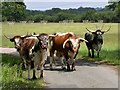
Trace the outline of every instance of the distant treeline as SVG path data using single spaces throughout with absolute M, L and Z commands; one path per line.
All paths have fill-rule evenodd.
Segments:
M 82 22 L 86 20 L 86 21 L 97 22 L 100 20 L 103 20 L 103 22 L 114 22 L 112 23 L 116 22 L 116 23 L 120 22 L 120 1 L 118 2 L 109 2 L 109 5 L 104 7 L 105 8 L 98 8 L 84 7 L 86 8 L 81 7 L 77 9 L 67 9 L 53 8 L 50 10 L 43 11 L 33 10 L 26 10 L 26 5 L 22 2 L 13 2 L 5 3 L 7 2 L 2 3 L 2 21 L 14 21 L 18 22 L 20 21 L 24 21 L 31 22 L 29 21 L 38 22 L 44 21 L 51 22 L 61 22 L 66 20 L 74 22 Z

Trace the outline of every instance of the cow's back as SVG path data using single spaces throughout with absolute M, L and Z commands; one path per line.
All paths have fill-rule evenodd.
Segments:
M 70 33 L 67 34 L 63 35 L 59 35 L 55 37 L 54 37 L 52 41 L 53 41 L 53 48 L 58 49 L 56 50 L 63 48 L 63 43 L 68 39 L 71 37 L 71 38 L 76 36 Z

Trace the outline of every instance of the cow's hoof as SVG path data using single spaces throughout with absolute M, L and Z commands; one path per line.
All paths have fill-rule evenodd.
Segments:
M 62 67 L 62 70 L 66 70 L 66 67 Z
M 67 71 L 70 71 L 70 68 L 67 68 Z
M 29 77 L 28 80 L 31 80 Z
M 90 57 L 93 58 L 94 58 L 94 56 Z
M 42 80 L 43 76 L 43 75 L 41 75 L 40 77 Z
M 50 66 L 50 70 L 53 70 L 52 66 L 51 68 Z
M 76 71 L 75 67 L 73 70 L 72 68 L 72 71 Z
M 53 69 L 54 68 L 50 68 L 51 72 Z
M 38 78 L 34 77 L 31 79 L 35 80 Z
M 51 64 L 50 65 L 50 70 L 53 70 L 53 68 Z

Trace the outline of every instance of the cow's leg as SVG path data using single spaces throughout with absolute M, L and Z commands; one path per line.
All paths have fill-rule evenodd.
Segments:
M 51 48 L 50 51 L 50 70 L 54 69 L 53 68 L 52 66 L 54 58 L 54 51 L 56 51 Z
M 67 71 L 70 71 L 70 65 L 68 61 L 67 62 Z
M 43 78 L 43 64 L 41 67 L 40 74 L 40 78 Z
M 99 58 L 99 50 L 97 53 L 97 57 Z
M 28 64 L 28 80 L 30 80 L 30 64 Z
M 33 70 L 33 77 L 32 78 L 33 80 L 38 79 L 36 77 L 36 73 L 35 75 L 37 68 L 37 66 L 35 66 Z
M 22 70 L 25 70 L 26 68 L 24 61 L 22 64 Z
M 88 49 L 88 57 L 91 57 L 90 49 Z
M 54 56 L 50 57 L 50 70 L 54 69 L 53 68 L 52 63 L 53 65 Z
M 34 67 L 34 61 L 31 61 L 31 69 L 35 68 Z
M 94 49 L 92 49 L 92 58 L 94 58 Z
M 73 59 L 72 67 L 72 71 L 76 70 L 75 67 L 75 59 Z
M 63 70 L 66 69 L 65 66 L 64 61 L 64 57 L 59 57 L 62 65 L 61 65 Z
M 27 68 L 26 63 L 26 61 L 23 57 L 22 59 L 23 61 L 22 66 L 22 70 L 25 70 Z
M 65 54 L 65 56 L 67 67 L 67 71 L 70 71 L 70 67 L 68 55 L 69 54 Z

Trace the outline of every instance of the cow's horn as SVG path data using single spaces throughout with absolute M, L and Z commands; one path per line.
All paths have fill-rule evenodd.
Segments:
M 95 31 L 90 30 L 87 28 L 86 28 L 88 31 L 92 33 L 93 32 Z
M 54 37 L 58 35 L 56 35 L 49 35 L 49 37 Z
M 23 35 L 20 37 L 25 37 L 27 35 Z
M 36 35 L 31 35 L 37 37 L 40 35 L 38 34 Z
M 80 38 L 78 39 L 86 42 L 89 42 L 87 40 L 83 38 Z
M 9 37 L 7 37 L 4 33 L 3 35 L 8 39 L 12 39 Z
M 102 32 L 107 32 L 111 29 L 111 25 L 108 30 Z
M 63 44 L 63 48 L 65 48 L 65 44 L 71 39 L 66 39 L 68 40 L 65 40 Z

